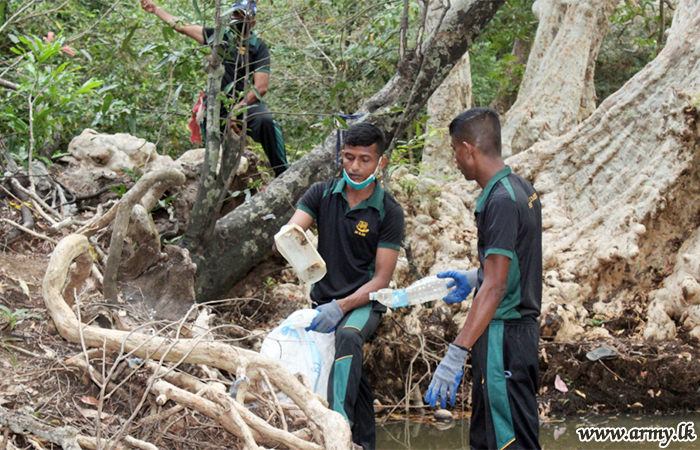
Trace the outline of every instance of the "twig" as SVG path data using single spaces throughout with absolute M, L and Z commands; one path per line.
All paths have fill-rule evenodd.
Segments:
M 37 209 L 39 213 L 43 217 L 53 225 L 58 222 L 47 215 L 43 211 L 39 211 L 39 207 L 43 208 L 47 211 L 55 216 L 58 220 L 62 220 L 61 215 L 52 208 L 47 205 L 36 193 L 23 187 L 17 179 L 13 178 L 11 181 L 12 186 L 20 191 L 25 193 L 31 197 L 32 199 L 36 201 L 37 205 L 34 205 Z M 30 176 L 30 183 L 33 178 L 34 177 Z
M 34 358 L 43 359 L 47 359 L 46 355 L 41 355 L 11 344 L 4 342 L 2 345 L 11 349 L 17 352 L 30 356 Z
M 11 220 L 4 218 L 0 218 L 0 220 L 24 232 L 37 238 L 45 240 L 54 244 L 58 244 L 59 242 L 47 236 L 38 233 L 24 227 Z
M 306 25 L 301 18 L 295 8 L 294 11 L 297 19 L 302 26 L 312 44 L 316 47 L 331 66 L 333 70 L 337 75 L 338 72 L 337 67 L 327 54 L 326 54 L 313 38 L 310 33 Z
M 32 170 L 33 154 L 35 145 L 34 126 L 34 118 L 33 114 L 34 104 L 34 99 L 33 94 L 30 89 L 28 101 L 29 127 L 29 140 L 28 163 L 27 169 L 29 176 L 30 192 L 35 192 L 34 179 L 32 175 Z
M 20 86 L 16 84 L 6 80 L 2 79 L 0 79 L 0 87 L 4 87 L 8 89 L 14 90 L 18 90 Z
M 6 26 L 7 26 L 11 23 L 12 23 L 13 19 L 20 14 L 26 9 L 28 8 L 35 3 L 36 0 L 31 0 L 30 2 L 18 9 L 16 13 L 11 16 L 1 27 L 0 25 L 0 34 L 2 33 Z
M 272 397 L 273 403 L 277 409 L 284 431 L 288 431 L 288 429 L 285 418 L 283 409 L 280 404 L 274 388 L 267 375 L 264 370 L 261 370 L 261 373 L 267 385 L 270 392 L 270 396 Z

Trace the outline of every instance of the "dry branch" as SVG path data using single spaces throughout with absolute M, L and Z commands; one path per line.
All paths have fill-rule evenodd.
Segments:
M 43 283 L 43 293 L 46 306 L 61 336 L 72 342 L 81 342 L 81 335 L 87 347 L 104 347 L 106 351 L 123 352 L 142 358 L 196 364 L 205 364 L 234 373 L 240 377 L 243 372 L 254 381 L 262 380 L 261 369 L 271 377 L 274 384 L 295 402 L 306 415 L 322 432 L 326 450 L 347 450 L 351 448 L 351 435 L 348 423 L 341 415 L 324 407 L 318 396 L 310 392 L 278 363 L 252 351 L 235 347 L 219 342 L 194 339 L 174 339 L 89 326 L 81 323 L 63 298 L 62 291 L 71 262 L 82 254 L 89 251 L 89 240 L 83 235 L 70 235 L 60 241 L 53 253 Z M 267 437 L 290 446 L 297 444 L 294 448 L 321 449 L 316 444 L 308 443 L 276 429 L 255 416 L 236 402 L 238 412 L 253 429 L 263 430 Z
M 51 238 L 36 232 L 16 223 L 14 221 L 4 218 L 0 218 L 0 220 L 32 236 L 45 240 L 54 244 L 58 243 L 57 241 Z
M 7 426 L 16 434 L 23 434 L 27 431 L 44 440 L 60 445 L 65 450 L 81 450 L 77 442 L 77 430 L 73 427 L 68 426 L 62 427 L 54 427 L 46 424 L 31 416 L 18 411 L 13 411 L 0 406 L 0 424 Z

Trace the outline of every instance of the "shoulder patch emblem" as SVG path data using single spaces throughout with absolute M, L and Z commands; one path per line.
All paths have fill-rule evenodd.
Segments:
M 533 203 L 538 197 L 537 193 L 535 193 L 529 197 L 529 201 L 528 205 L 530 209 L 533 207 Z
M 369 232 L 368 223 L 364 221 L 359 221 L 359 222 L 356 227 L 355 234 L 357 234 L 361 236 L 366 236 L 366 233 Z

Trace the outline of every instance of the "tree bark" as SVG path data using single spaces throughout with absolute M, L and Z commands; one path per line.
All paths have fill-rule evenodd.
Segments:
M 439 87 L 433 92 L 427 103 L 427 113 L 429 117 L 426 126 L 436 131 L 426 139 L 422 157 L 423 173 L 428 176 L 442 178 L 458 174 L 456 167 L 452 164 L 453 154 L 450 144 L 450 138 L 447 129 L 451 120 L 459 113 L 471 107 L 473 103 L 469 53 L 465 52 Z M 440 2 L 431 2 L 428 6 L 426 25 L 428 32 L 432 32 L 439 25 L 445 11 Z
M 221 8 L 221 0 L 217 0 L 214 31 L 211 55 L 207 56 L 205 68 L 208 81 L 206 119 L 206 150 L 201 172 L 200 184 L 181 245 L 192 254 L 201 254 L 211 239 L 225 197 L 240 160 L 245 134 L 239 136 L 231 132 L 229 124 L 226 125 L 223 137 L 220 128 L 220 113 L 221 103 L 218 99 L 221 89 L 221 83 L 225 70 L 219 51 L 220 46 Z
M 248 272 L 253 265 L 269 252 L 273 235 L 289 220 L 299 198 L 310 185 L 338 174 L 338 169 L 333 163 L 337 137 L 333 134 L 269 185 L 265 191 L 258 194 L 246 203 L 219 220 L 210 244 L 196 262 L 198 267 L 196 290 L 198 301 L 206 301 L 221 295 Z M 403 135 L 406 129 L 424 106 L 430 96 L 442 82 L 490 20 L 500 6 L 500 2 L 486 2 L 478 0 L 459 0 L 454 2 L 434 32 L 429 34 L 414 56 L 403 61 L 396 75 L 378 92 L 363 104 L 356 114 L 370 113 L 374 115 L 373 122 L 384 129 L 390 139 Z M 403 111 L 402 115 L 393 114 L 390 109 L 399 106 Z
M 460 173 L 452 162 L 453 156 L 448 129 L 449 124 L 455 116 L 473 105 L 472 88 L 470 69 L 469 53 L 467 52 L 458 62 L 448 76 L 430 98 L 427 103 L 427 113 L 429 118 L 426 124 L 431 133 L 425 142 L 422 159 L 423 174 L 437 178 L 445 178 Z
M 533 6 L 533 11 L 539 22 L 537 33 L 528 61 L 516 102 L 506 114 L 503 129 L 503 155 L 507 156 L 521 152 L 536 142 L 559 136 L 590 115 L 595 108 L 594 72 L 596 59 L 603 39 L 609 31 L 609 20 L 619 2 L 618 0 L 589 0 L 574 2 L 566 0 L 537 0 Z
M 550 305 L 573 305 L 579 321 L 591 313 L 601 318 L 613 318 L 627 308 L 639 308 L 640 314 L 648 297 L 647 324 L 644 337 L 648 339 L 669 339 L 675 337 L 676 327 L 672 319 L 680 321 L 694 338 L 700 338 L 700 222 L 700 175 L 696 169 L 700 161 L 700 5 L 694 0 L 682 0 L 678 6 L 666 46 L 654 60 L 603 103 L 587 120 L 565 135 L 537 145 L 507 160 L 515 172 L 534 182 L 543 204 L 543 254 L 545 277 L 543 311 Z

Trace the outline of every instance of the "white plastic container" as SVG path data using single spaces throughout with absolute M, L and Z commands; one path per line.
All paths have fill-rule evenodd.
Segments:
M 417 281 L 405 289 L 398 290 L 386 289 L 382 289 L 376 292 L 370 293 L 370 300 L 377 301 L 386 306 L 394 309 L 398 307 L 411 306 L 430 301 L 441 299 L 447 295 L 449 291 L 446 285 L 448 280 L 438 278 L 435 276 L 429 276 Z
M 290 263 L 300 279 L 307 283 L 315 283 L 321 280 L 327 273 L 325 262 L 316 249 L 308 239 L 302 228 L 296 224 L 287 224 L 282 227 L 278 233 L 274 237 L 276 246 L 281 255 Z

